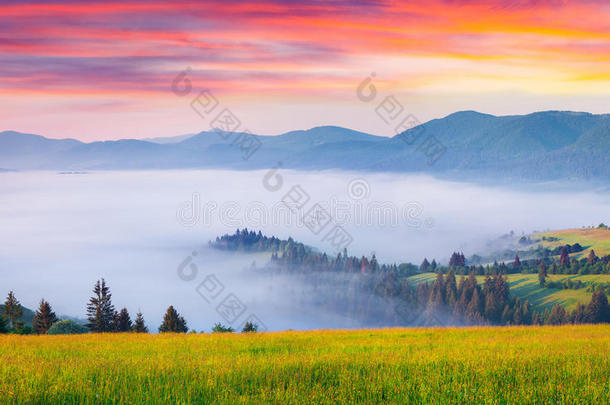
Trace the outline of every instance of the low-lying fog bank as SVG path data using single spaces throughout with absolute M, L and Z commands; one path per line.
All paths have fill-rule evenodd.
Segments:
M 0 294 L 4 295 L 12 288 L 24 306 L 34 308 L 42 297 L 50 301 L 58 313 L 82 317 L 95 279 L 105 277 L 111 288 L 115 306 L 128 308 L 133 316 L 140 308 L 151 330 L 156 329 L 167 306 L 173 304 L 185 317 L 191 328 L 209 330 L 216 321 L 227 323 L 217 311 L 218 301 L 205 299 L 197 288 L 207 275 L 214 274 L 225 289 L 217 298 L 234 294 L 246 308 L 236 326 L 251 313 L 263 320 L 269 329 L 293 329 L 367 326 L 330 313 L 320 313 L 311 302 L 309 288 L 282 278 L 259 278 L 247 270 L 253 261 L 262 264 L 268 260 L 268 255 L 232 255 L 203 248 L 193 257 L 192 252 L 217 236 L 245 227 L 283 238 L 289 236 L 324 251 L 337 251 L 326 234 L 336 225 L 342 226 L 351 241 L 347 251 L 354 255 L 369 255 L 374 252 L 381 263 L 409 261 L 419 264 L 424 257 L 445 261 L 454 250 L 461 250 L 468 256 L 481 250 L 487 241 L 512 230 L 517 234 L 540 230 L 579 227 L 609 220 L 610 195 L 592 191 L 567 191 L 563 188 L 518 190 L 438 180 L 428 176 L 337 172 L 253 171 L 247 172 L 202 170 L 194 171 L 99 172 L 67 174 L 48 172 L 0 173 Z M 178 276 L 177 267 L 190 257 L 197 270 L 197 277 L 186 281 Z M 305 225 L 296 217 L 301 214 L 319 221 Z

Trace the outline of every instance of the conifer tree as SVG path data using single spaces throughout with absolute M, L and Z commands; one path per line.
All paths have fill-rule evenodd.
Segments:
M 114 323 L 114 330 L 117 332 L 128 332 L 132 330 L 132 322 L 129 314 L 126 308 L 124 308 L 118 313 L 115 312 Z
M 457 288 L 456 281 L 454 273 L 450 270 L 447 274 L 445 282 L 445 299 L 446 303 L 450 308 L 454 307 L 458 299 L 457 294 Z
M 0 313 L 0 334 L 3 334 L 8 333 L 8 329 L 7 322 L 4 317 Z
M 592 264 L 597 262 L 598 260 L 598 258 L 595 253 L 593 249 L 592 249 L 589 254 L 587 258 L 587 263 Z
M 512 321 L 513 315 L 509 305 L 507 303 L 507 306 L 506 304 L 502 313 L 501 320 L 502 324 L 510 324 Z
M 165 332 L 186 333 L 188 330 L 186 322 L 179 314 L 174 308 L 173 306 L 169 306 L 164 317 L 163 322 L 159 328 L 159 332 Z
M 87 306 L 88 324 L 86 326 L 93 332 L 109 332 L 113 330 L 113 323 L 115 311 L 111 301 L 111 294 L 109 288 L 106 284 L 103 278 L 97 281 L 93 290 L 94 295 L 90 299 L 89 303 Z
M 561 251 L 560 258 L 560 266 L 570 267 L 570 264 L 569 255 L 566 247 L 564 246 Z
M 570 316 L 570 322 L 574 324 L 578 324 L 585 323 L 587 322 L 586 313 L 586 308 L 587 308 L 584 304 L 580 303 L 578 303 L 576 308 L 572 312 Z
M 546 279 L 547 275 L 546 265 L 544 261 L 542 261 L 540 265 L 538 274 L 539 282 L 540 286 L 544 287 L 546 283 Z
M 526 325 L 531 325 L 532 323 L 532 315 L 530 305 L 528 300 L 526 300 L 523 305 L 522 308 L 522 323 Z
M 17 299 L 12 291 L 10 291 L 4 304 L 4 314 L 5 318 L 9 321 L 9 327 L 12 329 L 16 329 L 22 316 L 22 307 L 20 303 Z
M 599 323 L 610 322 L 610 309 L 608 305 L 608 300 L 606 295 L 603 289 L 600 286 L 593 294 L 591 300 L 586 309 L 586 318 L 588 322 L 595 323 Z
M 494 294 L 493 293 L 489 293 L 485 295 L 485 307 L 484 314 L 486 319 L 493 323 L 499 321 L 499 309 L 501 308 L 498 303 Z
M 546 324 L 551 325 L 561 325 L 567 323 L 567 314 L 565 308 L 559 304 L 555 304 L 555 305 L 552 309 L 550 314 L 546 321 Z
M 136 318 L 134 322 L 133 331 L 137 333 L 148 333 L 148 329 L 145 324 L 145 322 L 143 316 L 141 312 L 137 312 Z
M 242 329 L 242 333 L 255 332 L 259 331 L 258 330 L 258 326 L 257 324 L 250 321 L 247 321 Z
M 39 307 L 35 314 L 33 321 L 33 328 L 36 333 L 41 334 L 46 334 L 49 329 L 58 319 L 56 315 L 53 311 L 49 303 L 42 298 Z
M 466 313 L 469 319 L 470 320 L 476 323 L 478 323 L 481 317 L 481 300 L 478 288 L 475 288 L 470 301 L 467 308 Z

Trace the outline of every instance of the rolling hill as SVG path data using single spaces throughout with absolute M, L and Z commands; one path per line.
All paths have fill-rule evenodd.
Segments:
M 573 244 L 578 243 L 586 249 L 581 252 L 575 253 L 570 256 L 587 257 L 591 249 L 595 251 L 596 255 L 601 256 L 610 255 L 610 229 L 586 228 L 580 229 L 571 229 L 537 233 L 534 236 L 540 240 L 544 236 L 546 240 L 541 240 L 541 246 L 546 247 L 553 248 L 567 244 Z
M 280 162 L 284 168 L 317 170 L 332 169 L 405 172 L 425 172 L 461 179 L 492 178 L 506 181 L 519 180 L 544 181 L 563 179 L 581 179 L 605 182 L 610 178 L 610 116 L 575 112 L 548 111 L 519 116 L 496 116 L 470 111 L 464 111 L 430 121 L 390 138 L 377 136 L 339 127 L 326 126 L 274 136 L 252 135 L 252 139 L 258 146 L 252 155 L 245 159 L 247 147 L 240 141 L 242 134 L 230 134 L 226 138 L 213 131 L 205 131 L 198 134 L 148 140 L 125 140 L 85 143 L 70 139 L 49 139 L 41 136 L 7 131 L 0 133 L 0 168 L 21 170 L 42 169 L 60 170 L 202 168 L 258 169 L 274 167 Z M 424 146 L 426 140 L 438 140 L 445 151 L 434 163 Z

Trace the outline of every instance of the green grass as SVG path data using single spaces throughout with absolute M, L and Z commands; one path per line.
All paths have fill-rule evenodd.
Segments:
M 527 299 L 534 308 L 538 310 L 551 309 L 555 304 L 559 304 L 571 310 L 579 303 L 587 304 L 591 300 L 592 293 L 587 291 L 585 288 L 573 290 L 574 289 L 556 289 L 540 287 L 537 274 L 511 274 L 507 276 L 510 287 L 511 294 L 524 300 Z M 605 274 L 599 275 L 549 275 L 546 281 L 561 281 L 569 279 L 575 281 L 579 280 L 583 282 L 605 283 L 610 282 L 610 275 Z M 416 284 L 423 282 L 433 282 L 436 277 L 436 273 L 425 273 L 408 278 L 409 282 Z M 482 284 L 485 278 L 484 276 L 477 276 L 477 281 Z M 458 282 L 460 276 L 457 276 Z
M 591 249 L 595 250 L 596 255 L 601 256 L 610 255 L 610 229 L 587 229 L 572 229 L 538 233 L 534 234 L 533 236 L 540 239 L 544 236 L 549 237 L 554 237 L 560 239 L 557 241 L 542 241 L 540 242 L 543 247 L 553 248 L 567 244 L 573 244 L 578 243 L 587 249 L 585 251 L 573 254 L 570 256 L 581 257 L 586 257 Z
M 117 334 L 66 336 L 0 336 L 0 402 L 54 404 L 88 403 L 153 404 L 263 403 L 292 404 L 383 403 L 488 404 L 527 403 L 609 403 L 610 396 L 610 325 L 579 325 L 555 327 L 499 327 L 290 332 L 252 334 L 162 335 Z

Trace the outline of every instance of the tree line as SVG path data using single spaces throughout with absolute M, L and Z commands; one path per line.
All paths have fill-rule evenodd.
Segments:
M 32 326 L 26 325 L 23 319 L 23 307 L 12 291 L 9 292 L 4 304 L 0 309 L 0 333 L 32 334 L 75 334 L 92 332 L 93 333 L 123 333 L 127 332 L 140 333 L 150 333 L 140 310 L 136 315 L 136 319 L 132 320 L 127 308 L 117 311 L 112 303 L 112 295 L 106 282 L 103 278 L 95 283 L 93 293 L 86 307 L 87 323 L 83 325 L 68 319 L 63 320 L 59 319 L 48 301 L 42 299 L 32 321 Z M 187 333 L 189 329 L 185 320 L 171 304 L 166 311 L 158 331 L 162 333 L 168 332 L 179 333 Z M 242 332 L 256 332 L 259 326 L 254 323 L 248 321 L 243 327 Z M 234 332 L 232 328 L 217 323 L 211 331 L 215 332 Z
M 535 311 L 531 304 L 511 295 L 506 276 L 511 268 L 534 273 L 542 268 L 541 280 L 546 280 L 545 268 L 557 274 L 559 269 L 579 265 L 567 259 L 568 248 L 561 249 L 560 263 L 547 265 L 548 260 L 521 261 L 518 256 L 508 266 L 504 263 L 485 266 L 469 266 L 463 252 L 454 252 L 447 267 L 425 259 L 419 267 L 410 263 L 394 264 L 380 264 L 374 254 L 370 258 L 349 256 L 346 250 L 334 257 L 319 252 L 291 239 L 274 243 L 269 267 L 273 272 L 299 274 L 305 280 L 316 285 L 321 292 L 320 274 L 332 273 L 349 275 L 349 277 L 333 277 L 331 283 L 335 291 L 325 295 L 325 301 L 319 304 L 325 309 L 339 311 L 347 317 L 383 318 L 385 322 L 396 324 L 414 324 L 447 323 L 465 325 L 479 324 L 516 325 L 610 322 L 610 312 L 605 291 L 601 286 L 596 288 L 589 304 L 585 305 L 580 304 L 574 311 L 568 312 L 560 305 L 555 305 L 551 310 Z M 239 251 L 266 250 L 260 240 L 277 240 L 246 229 L 221 237 L 216 241 L 233 241 L 227 246 L 239 246 Z M 424 282 L 416 285 L 408 281 L 407 277 L 428 272 L 438 273 L 433 283 Z M 380 311 L 377 303 L 369 294 L 378 296 L 391 307 L 399 307 L 400 311 L 386 312 Z M 608 256 L 600 259 L 592 251 L 585 261 L 587 265 L 607 265 Z M 486 276 L 481 286 L 477 281 L 476 275 Z M 456 275 L 462 275 L 458 283 Z

